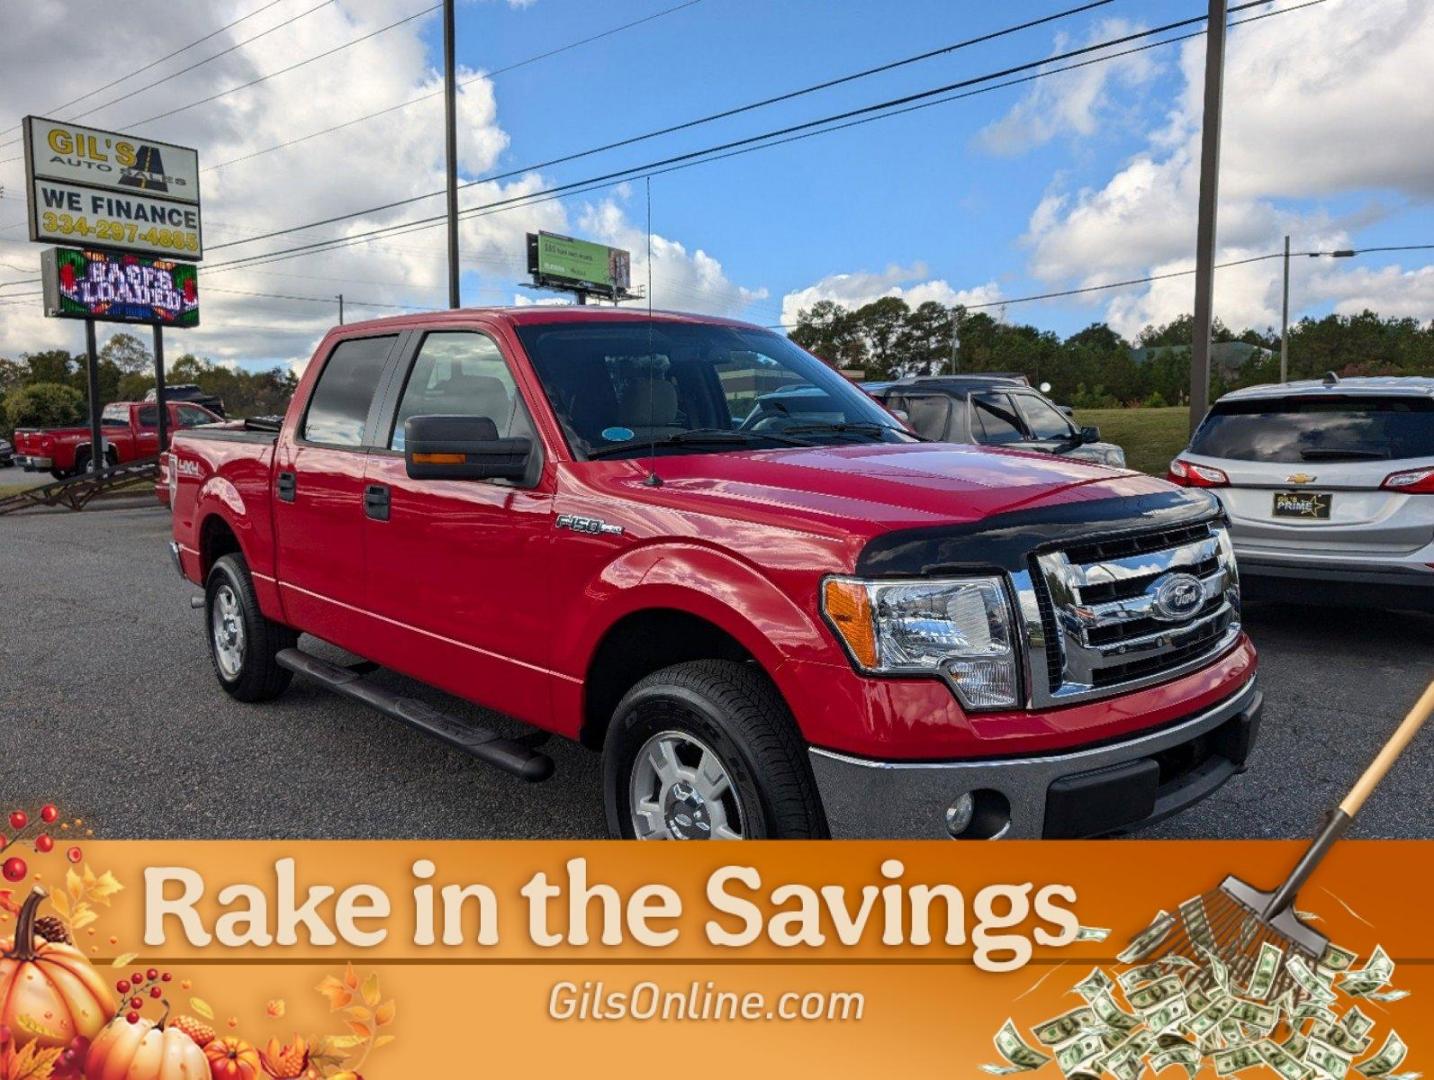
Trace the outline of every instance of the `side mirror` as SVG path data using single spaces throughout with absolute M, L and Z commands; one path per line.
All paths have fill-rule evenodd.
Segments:
M 1080 429 L 1080 438 L 1082 443 L 1086 444 L 1095 443 L 1100 441 L 1100 431 L 1098 427 L 1092 426 L 1085 426 Z
M 404 425 L 406 474 L 412 479 L 501 479 L 517 481 L 526 478 L 533 443 L 526 437 L 499 438 L 494 421 L 489 417 L 429 415 L 410 417 Z
M 1057 409 L 1068 417 L 1074 418 L 1074 408 L 1069 405 L 1058 405 Z

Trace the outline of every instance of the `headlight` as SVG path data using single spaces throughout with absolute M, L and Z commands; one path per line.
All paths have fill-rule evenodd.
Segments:
M 846 578 L 827 578 L 823 590 L 823 611 L 861 670 L 882 675 L 935 675 L 948 679 L 965 705 L 974 709 L 1011 708 L 1018 704 L 1017 658 L 1011 611 L 999 577 L 980 577 L 954 580 L 910 580 L 878 582 Z
M 1107 465 L 1118 468 L 1126 468 L 1126 458 L 1123 449 L 1117 446 L 1113 446 L 1106 449 L 1105 456 Z

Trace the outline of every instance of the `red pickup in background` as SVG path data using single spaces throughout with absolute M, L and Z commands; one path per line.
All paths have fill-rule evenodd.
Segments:
M 28 471 L 50 471 L 56 479 L 64 479 L 88 470 L 92 452 L 92 435 L 88 425 L 59 428 L 18 428 L 14 435 L 14 461 Z M 106 405 L 100 415 L 106 463 L 111 466 L 158 455 L 158 405 L 153 403 L 120 402 Z M 195 404 L 170 402 L 168 406 L 170 431 L 220 422 L 222 418 L 207 409 Z

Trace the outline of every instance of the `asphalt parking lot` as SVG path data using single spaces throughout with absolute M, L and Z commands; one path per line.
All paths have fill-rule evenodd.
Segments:
M 0 520 L 0 800 L 19 805 L 52 800 L 92 822 L 101 836 L 129 838 L 584 838 L 604 835 L 597 756 L 556 738 L 547 744 L 558 773 L 546 784 L 530 786 L 299 680 L 280 701 L 259 707 L 236 704 L 220 691 L 211 672 L 200 616 L 187 602 L 196 590 L 176 578 L 162 547 L 169 534 L 168 512 L 145 502 L 125 508 L 22 515 Z M 1434 617 L 1251 604 L 1246 622 L 1260 649 L 1267 705 L 1260 744 L 1248 772 L 1194 809 L 1138 835 L 1189 838 L 1307 837 L 1342 794 L 1434 673 Z M 1395 769 L 1353 830 L 1363 837 L 1434 838 L 1434 732 L 1426 732 Z M 451 711 L 515 730 L 520 726 L 410 683 L 409 691 Z M 408 681 L 383 673 L 394 686 Z

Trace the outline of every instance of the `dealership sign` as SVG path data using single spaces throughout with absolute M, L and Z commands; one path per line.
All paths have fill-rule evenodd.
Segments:
M 48 316 L 150 324 L 188 328 L 199 325 L 197 268 L 190 264 L 138 255 L 52 247 L 41 254 L 45 312 Z
M 630 252 L 624 250 L 547 232 L 527 235 L 528 251 L 528 268 L 536 286 L 591 293 L 614 299 L 629 297 L 631 270 Z
M 23 123 L 31 240 L 137 252 L 173 260 L 198 261 L 203 258 L 197 151 L 141 136 L 128 136 L 55 120 L 27 117 Z

